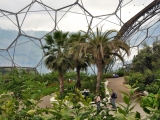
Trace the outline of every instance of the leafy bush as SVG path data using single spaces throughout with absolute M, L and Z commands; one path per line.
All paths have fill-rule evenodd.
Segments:
M 71 79 L 72 80 L 76 80 L 76 76 L 77 78 L 76 73 L 77 72 L 67 72 L 66 74 L 65 72 L 64 79 L 66 80 Z
M 159 90 L 159 85 L 155 84 L 157 83 L 153 83 L 149 85 L 146 85 L 145 90 L 150 93 L 156 94 Z
M 147 69 L 146 69 L 144 73 L 145 80 L 145 84 L 149 84 L 153 82 L 154 82 L 155 78 L 155 76 L 152 72 L 151 70 Z
M 156 94 L 150 93 L 150 94 L 142 98 L 140 102 L 140 105 L 146 113 L 152 113 L 150 112 L 155 113 L 157 112 L 158 114 L 160 110 L 160 103 L 159 105 L 160 97 L 160 91 Z
M 116 120 L 140 120 L 141 118 L 140 113 L 136 111 L 137 112 L 132 112 L 132 110 L 133 110 L 136 104 L 135 102 L 140 98 L 135 97 L 137 98 L 133 99 L 133 96 L 135 96 L 134 93 L 136 89 L 131 89 L 130 88 L 129 93 L 121 92 L 123 100 L 123 102 L 126 104 L 120 104 L 119 102 L 120 107 L 119 105 L 117 112 L 116 111 L 115 116 Z M 134 103 L 135 105 L 133 105 Z
M 49 73 L 41 75 L 39 74 L 34 77 L 35 80 L 37 81 L 44 82 L 48 81 L 48 85 L 52 84 L 54 82 L 58 82 L 59 81 L 58 78 L 58 73 L 56 72 L 52 72 L 50 73 Z
M 105 79 L 106 78 L 112 78 L 113 77 L 113 73 L 105 73 L 107 74 L 103 74 L 103 78 Z
M 129 78 L 131 77 L 128 76 L 124 76 L 124 80 L 127 85 L 129 82 Z
M 91 76 L 87 76 L 83 79 L 82 80 L 82 85 L 81 89 L 83 90 L 84 89 L 89 89 L 90 91 L 91 92 L 95 93 L 96 88 L 96 84 L 97 78 L 96 80 L 96 75 L 89 75 Z
M 128 85 L 132 85 L 131 86 L 136 88 L 137 86 L 137 84 L 142 83 L 144 83 L 145 80 L 143 75 L 142 74 L 138 72 L 139 73 L 131 73 L 129 77 L 128 83 L 130 84 Z
M 137 85 L 138 89 L 135 91 L 139 92 L 143 92 L 145 89 L 145 84 L 141 83 L 140 83 L 138 84 Z
M 160 120 L 160 113 L 154 113 L 148 117 L 149 119 L 150 120 Z
M 124 68 L 119 68 L 121 69 L 118 69 L 117 74 L 120 76 L 118 77 L 123 77 L 125 73 L 124 70 Z
M 157 70 L 155 73 L 155 79 L 160 79 L 160 70 Z

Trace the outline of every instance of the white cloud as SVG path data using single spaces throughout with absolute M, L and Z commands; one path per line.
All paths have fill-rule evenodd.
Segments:
M 32 30 L 46 30 L 50 31 L 54 28 L 54 24 L 55 17 L 54 11 L 49 11 L 50 15 L 46 12 L 38 12 L 40 13 L 34 12 L 26 14 L 26 20 L 23 25 L 23 29 L 27 30 L 31 29 Z M 107 14 L 114 12 L 117 7 L 119 0 L 109 1 L 111 0 L 82 0 L 84 6 L 93 16 Z M 76 15 L 76 17 L 74 17 L 75 13 L 69 13 L 65 14 L 63 19 L 59 23 L 59 25 L 60 29 L 72 31 L 83 29 L 85 29 L 87 24 L 85 20 L 85 16 L 81 17 L 80 15 Z M 148 0 L 146 3 L 146 0 L 140 0 L 142 1 L 136 0 L 132 0 L 131 2 L 122 8 L 122 12 L 121 16 L 123 21 L 125 22 L 147 5 L 151 2 L 154 0 Z M 31 0 L 24 1 L 20 0 L 13 0 L 15 1 L 7 0 L 0 0 L 0 9 L 3 9 L 9 11 L 17 12 L 21 10 L 23 8 L 28 5 L 33 1 Z M 37 1 L 42 2 L 48 6 L 53 8 L 56 9 L 69 5 L 75 2 L 76 0 L 48 0 L 39 0 Z M 110 17 L 106 19 L 106 21 L 104 21 L 100 24 L 105 24 L 106 28 L 113 29 L 120 29 L 120 26 L 116 25 L 116 24 L 120 25 L 120 21 L 115 17 L 110 16 Z M 9 28 L 10 30 L 13 26 L 13 29 L 16 29 L 15 25 L 11 25 L 12 23 L 9 24 L 10 20 L 6 20 L 5 22 L 1 19 L 6 16 L 1 17 L 3 16 L 1 15 L 0 23 L 0 27 L 5 29 Z M 29 11 L 41 10 L 45 10 L 46 9 L 50 10 L 50 8 L 45 8 L 37 3 L 36 3 L 31 6 L 31 7 Z M 72 8 L 69 11 L 84 14 L 83 10 L 79 7 L 76 6 Z M 97 25 L 101 20 L 94 19 L 92 25 L 93 26 Z M 58 18 L 64 14 L 62 12 L 58 12 Z M 129 2 L 129 0 L 123 0 L 123 5 Z M 108 20 L 117 23 L 115 24 L 108 22 L 107 21 Z M 66 11 L 71 7 L 67 7 L 69 8 L 64 9 L 60 10 Z M 22 15 L 18 15 L 19 19 L 23 20 L 24 19 L 19 17 Z M 79 0 L 79 4 L 81 4 L 81 0 Z M 120 13 L 117 13 L 118 16 L 120 16 Z M 28 8 L 25 10 L 24 11 L 28 11 Z M 90 19 L 88 22 L 90 23 Z M 52 18 L 50 16 L 51 14 Z M 50 20 L 53 19 L 54 19 L 54 20 Z

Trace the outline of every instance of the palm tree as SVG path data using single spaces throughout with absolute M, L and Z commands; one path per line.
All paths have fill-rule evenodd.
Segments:
M 76 68 L 77 77 L 77 81 L 76 86 L 77 88 L 81 88 L 80 72 L 82 70 L 87 70 L 88 65 L 90 65 L 90 59 L 89 55 L 87 55 L 82 52 L 80 52 L 80 49 L 79 44 L 87 42 L 86 41 L 86 35 L 82 35 L 81 32 L 76 32 L 78 33 L 74 33 L 70 34 L 70 40 L 69 38 L 71 45 L 71 49 L 70 53 L 73 57 L 72 56 L 74 63 L 74 68 Z
M 86 53 L 91 54 L 96 65 L 97 69 L 97 80 L 96 89 L 97 93 L 99 92 L 101 79 L 102 77 L 103 69 L 107 63 L 108 64 L 109 64 L 111 59 L 116 56 L 122 60 L 123 62 L 123 56 L 122 58 L 121 52 L 124 51 L 128 54 L 129 54 L 129 48 L 130 48 L 126 43 L 121 40 L 117 39 L 114 39 L 117 32 L 116 30 L 109 30 L 104 32 L 102 31 L 102 27 L 99 29 L 97 26 L 96 32 L 93 32 L 93 31 L 91 28 L 88 35 L 88 42 L 82 45 L 82 47 L 85 51 Z M 85 33 L 87 34 L 86 31 Z
M 70 63 L 72 63 L 71 59 L 67 56 L 68 48 L 66 44 L 67 44 L 68 38 L 67 39 L 68 32 L 64 33 L 61 31 L 56 31 L 52 34 L 46 35 L 45 37 L 46 45 L 42 47 L 48 51 L 45 53 L 45 57 L 46 57 L 45 61 L 44 61 L 46 66 L 48 69 L 57 71 L 59 75 L 59 79 L 60 91 L 61 94 L 64 93 L 64 83 L 63 76 L 66 71 L 70 68 L 72 64 Z

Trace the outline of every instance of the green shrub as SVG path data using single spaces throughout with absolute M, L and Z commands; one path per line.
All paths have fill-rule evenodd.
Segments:
M 105 79 L 106 78 L 112 78 L 113 77 L 113 73 L 105 73 L 107 74 L 103 74 L 103 78 Z
M 159 85 L 155 84 L 157 83 L 153 83 L 149 85 L 146 85 L 145 90 L 150 93 L 156 94 L 159 90 Z
M 124 69 L 123 68 L 119 68 L 121 69 L 118 69 L 117 74 L 120 76 L 118 77 L 123 77 L 125 72 L 124 73 Z
M 128 76 L 124 76 L 124 80 L 127 85 L 129 82 L 129 78 L 131 77 Z
M 133 87 L 137 87 L 137 84 L 142 83 L 144 83 L 145 80 L 143 74 L 142 74 L 138 72 L 136 73 L 132 73 L 130 74 L 128 82 L 130 86 L 131 85 Z
M 160 81 L 160 70 L 157 70 L 155 73 L 155 79 L 159 79 Z
M 143 92 L 145 89 L 145 84 L 141 83 L 139 83 L 139 85 L 138 83 L 136 87 L 137 87 L 139 88 L 135 91 L 139 92 Z
M 159 105 L 160 97 L 160 91 L 156 94 L 151 93 L 148 95 L 143 97 L 140 102 L 140 106 L 142 107 L 145 112 L 151 115 L 151 117 L 157 117 L 153 115 L 156 113 L 160 113 L 159 110 L 160 112 L 160 103 Z M 157 120 L 159 119 L 154 119 Z
M 84 89 L 88 89 L 92 92 L 95 93 L 96 87 L 96 79 L 92 79 L 88 80 L 82 83 L 82 85 L 81 89 L 83 90 Z
M 77 76 L 76 77 L 76 72 L 67 72 L 66 74 L 65 72 L 64 79 L 66 80 L 71 79 L 72 80 L 76 80 Z

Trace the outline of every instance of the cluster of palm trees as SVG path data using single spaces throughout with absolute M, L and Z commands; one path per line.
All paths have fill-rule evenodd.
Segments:
M 76 87 L 79 88 L 81 87 L 80 75 L 80 71 L 83 70 L 87 70 L 88 66 L 92 64 L 96 65 L 97 69 L 97 80 L 96 89 L 97 93 L 99 92 L 101 79 L 102 78 L 103 70 L 105 66 L 111 63 L 115 57 L 117 57 L 121 60 L 123 61 L 122 51 L 127 52 L 125 53 L 129 54 L 129 48 L 130 48 L 126 43 L 121 40 L 117 39 L 115 39 L 117 32 L 116 30 L 107 30 L 104 32 L 102 31 L 102 27 L 98 28 L 97 26 L 95 33 L 91 28 L 88 32 L 81 31 L 74 33 L 69 34 L 69 32 L 56 31 L 52 33 L 45 36 L 46 45 L 42 47 L 46 50 L 45 57 L 45 64 L 48 69 L 56 71 L 59 73 L 60 93 L 63 94 L 64 90 L 64 81 L 63 77 L 64 73 L 71 69 L 76 69 L 77 75 L 77 80 Z

